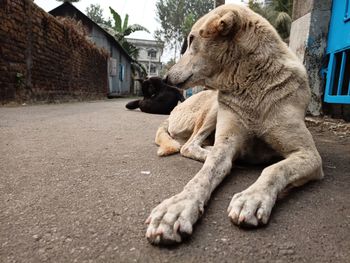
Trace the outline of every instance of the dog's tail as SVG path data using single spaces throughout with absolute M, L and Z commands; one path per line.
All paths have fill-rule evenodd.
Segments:
M 155 139 L 155 143 L 160 146 L 159 147 L 157 152 L 158 156 L 165 156 L 177 153 L 180 151 L 181 146 L 179 142 L 172 138 L 168 132 L 169 120 L 167 119 L 160 125 L 157 131 Z
M 139 108 L 139 106 L 140 100 L 135 100 L 133 101 L 132 101 L 126 104 L 125 106 L 126 108 L 131 110 Z

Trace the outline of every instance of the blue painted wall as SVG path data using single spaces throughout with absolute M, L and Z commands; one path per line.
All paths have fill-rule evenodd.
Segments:
M 333 0 L 332 9 L 332 13 L 328 38 L 327 53 L 330 53 L 342 50 L 350 47 L 350 0 Z
M 350 104 L 350 0 L 333 0 L 332 7 L 332 12 L 328 37 L 327 49 L 327 53 L 329 56 L 329 61 L 327 71 L 327 77 L 324 101 L 329 103 Z

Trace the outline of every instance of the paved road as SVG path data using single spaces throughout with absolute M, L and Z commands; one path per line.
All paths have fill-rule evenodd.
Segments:
M 294 190 L 276 204 L 269 226 L 255 230 L 243 230 L 231 225 L 227 217 L 226 208 L 233 194 L 247 188 L 258 176 L 263 167 L 236 167 L 215 193 L 203 217 L 196 226 L 194 234 L 185 244 L 170 248 L 161 248 L 150 245 L 144 237 L 145 229 L 144 221 L 152 208 L 162 200 L 180 191 L 186 183 L 201 167 L 201 163 L 178 156 L 158 159 L 153 141 L 158 124 L 167 117 L 124 110 L 125 99 L 97 102 L 0 108 L 0 262 L 345 262 L 350 260 L 350 139 L 337 137 L 325 131 L 312 129 L 324 162 L 325 179 Z

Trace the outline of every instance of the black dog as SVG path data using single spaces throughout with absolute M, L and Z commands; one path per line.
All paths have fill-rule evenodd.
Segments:
M 151 77 L 141 82 L 142 92 L 144 97 L 142 100 L 138 100 L 132 101 L 126 104 L 126 108 L 131 109 L 135 109 L 140 108 L 141 112 L 156 114 L 164 114 L 168 115 L 174 109 L 180 100 L 182 102 L 185 100 L 181 92 L 175 87 L 169 85 L 163 82 L 161 78 L 157 77 Z

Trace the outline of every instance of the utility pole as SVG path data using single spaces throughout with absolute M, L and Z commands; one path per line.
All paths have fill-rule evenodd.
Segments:
M 217 7 L 221 5 L 224 5 L 225 4 L 225 0 L 215 0 L 215 7 Z

